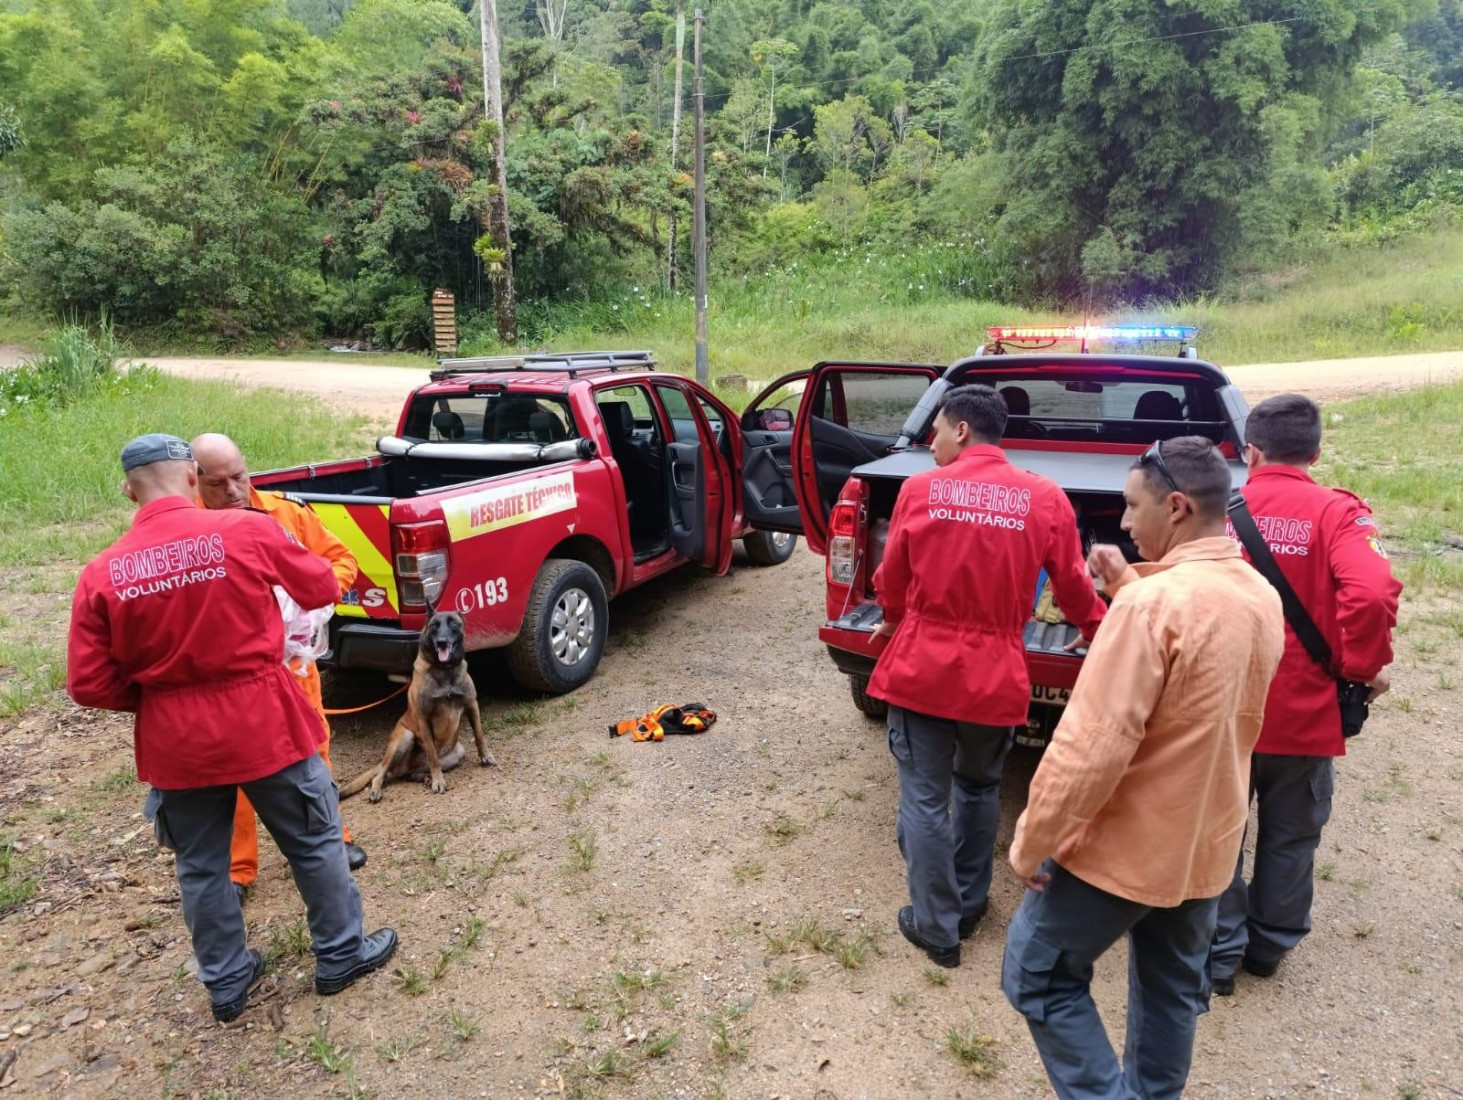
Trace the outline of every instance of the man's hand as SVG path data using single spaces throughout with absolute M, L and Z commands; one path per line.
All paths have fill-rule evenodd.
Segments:
M 897 629 L 897 624 L 892 624 L 886 621 L 882 621 L 872 632 L 873 637 L 878 638 L 892 638 Z
M 1105 587 L 1109 587 L 1120 579 L 1129 566 L 1119 547 L 1109 544 L 1098 544 L 1093 546 L 1088 559 L 1088 567 L 1093 576 L 1102 581 Z
M 1382 669 L 1375 678 L 1368 682 L 1368 686 L 1372 689 L 1368 697 L 1368 703 L 1375 701 L 1379 696 L 1386 693 L 1390 688 L 1390 667 Z
M 1083 634 L 1079 633 L 1079 635 L 1063 647 L 1064 651 L 1070 653 L 1074 652 L 1080 649 L 1088 649 L 1091 645 L 1093 641 Z
M 1037 893 L 1043 893 L 1045 889 L 1046 885 L 1050 883 L 1052 876 L 1047 872 L 1039 871 L 1022 881 L 1027 889 Z

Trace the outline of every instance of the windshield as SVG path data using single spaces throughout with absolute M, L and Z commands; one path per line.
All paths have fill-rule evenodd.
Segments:
M 413 441 L 480 443 L 551 443 L 579 437 L 579 433 L 566 400 L 559 398 L 502 392 L 487 394 L 463 394 L 447 396 L 419 396 L 413 402 L 407 414 L 403 437 Z
M 1078 372 L 1026 371 L 1004 375 L 993 372 L 970 376 L 963 380 L 993 386 L 1004 397 L 1010 414 L 1006 438 L 1146 444 L 1183 435 L 1203 435 L 1218 443 L 1226 440 L 1226 425 L 1213 387 L 1203 379 L 1166 377 L 1095 380 Z

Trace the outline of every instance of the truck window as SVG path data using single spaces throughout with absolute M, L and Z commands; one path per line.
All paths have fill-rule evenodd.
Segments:
M 443 396 L 420 396 L 414 400 L 406 418 L 405 435 L 407 439 L 434 442 L 497 443 L 551 443 L 580 436 L 572 414 L 563 399 L 510 392 L 489 394 L 462 394 Z
M 961 382 L 977 382 L 995 387 L 1005 400 L 1011 415 L 1006 434 L 1008 439 L 1045 439 L 1057 441 L 1103 441 L 1141 445 L 1186 434 L 1204 435 L 1218 442 L 1226 438 L 1224 419 L 1213 389 L 1200 381 L 1135 378 L 1118 381 L 1045 372 L 1043 376 L 1025 375 L 999 376 L 994 371 L 968 375 Z
M 630 385 L 595 392 L 595 400 L 603 415 L 606 404 L 617 411 L 619 403 L 628 406 L 633 420 L 633 436 L 658 444 L 663 440 L 659 419 L 646 388 L 640 385 Z M 619 421 L 612 423 L 607 415 L 606 420 L 607 429 L 614 438 Z
M 813 414 L 859 433 L 878 436 L 898 436 L 906 418 L 931 384 L 931 378 L 921 374 L 851 371 L 827 374 L 816 393 Z
M 678 386 L 659 384 L 655 387 L 670 420 L 675 441 L 681 443 L 696 443 L 699 439 L 697 424 L 684 392 Z

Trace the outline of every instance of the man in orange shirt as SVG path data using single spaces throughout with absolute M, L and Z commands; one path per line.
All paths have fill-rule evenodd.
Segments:
M 1130 567 L 1116 546 L 1095 547 L 1089 564 L 1115 597 L 1089 651 L 1060 724 L 1030 785 L 1028 804 L 1018 823 L 1008 858 L 1029 891 L 1009 927 L 1002 976 L 1003 992 L 1027 1022 L 1052 1084 L 1061 1098 L 1178 1098 L 1187 1082 L 1197 1018 L 1208 1006 L 1207 962 L 1220 896 L 1229 884 L 1245 827 L 1251 752 L 1259 736 L 1267 693 L 1282 654 L 1284 629 L 1279 596 L 1245 561 L 1224 528 L 1231 481 L 1227 464 L 1208 439 L 1190 436 L 1153 444 L 1129 473 L 1123 521 L 1145 563 Z M 1093 964 L 1123 935 L 1129 938 L 1130 971 L 1126 1050 L 1120 1067 L 1090 994 Z
M 283 493 L 257 491 L 251 485 L 244 457 L 235 443 L 225 435 L 208 432 L 192 441 L 194 459 L 198 466 L 198 492 L 201 505 L 210 510 L 249 508 L 270 515 L 296 543 L 329 562 L 342 594 L 350 588 L 358 573 L 358 564 L 348 548 L 325 527 L 316 514 L 301 502 Z M 238 799 L 233 834 L 231 877 L 241 901 L 258 874 L 258 835 L 255 811 L 241 790 Z M 293 677 L 319 714 L 323 734 L 318 751 L 328 767 L 330 730 L 324 711 L 320 674 L 313 662 Z M 342 827 L 350 870 L 356 871 L 368 861 L 365 851 L 353 843 L 349 829 Z

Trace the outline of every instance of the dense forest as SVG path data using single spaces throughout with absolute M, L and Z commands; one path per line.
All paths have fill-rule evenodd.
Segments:
M 1427 226 L 1463 206 L 1463 0 L 904 0 L 703 0 L 709 238 L 716 281 L 795 266 L 829 269 L 890 251 L 938 250 L 930 292 L 1031 303 L 1131 302 L 1211 291 L 1239 272 L 1264 268 L 1324 234 L 1370 239 Z M 453 290 L 468 334 L 488 332 L 503 252 L 490 237 L 495 127 L 486 121 L 478 8 L 470 0 L 0 0 L 0 308 L 37 315 L 69 311 L 170 338 L 242 344 L 267 338 L 367 336 L 383 346 L 423 346 L 431 289 Z M 502 0 L 504 155 L 521 339 L 534 343 L 552 333 L 558 311 L 633 294 L 647 305 L 690 284 L 692 11 L 677 0 Z M 679 140 L 673 143 L 678 59 L 683 59 Z

